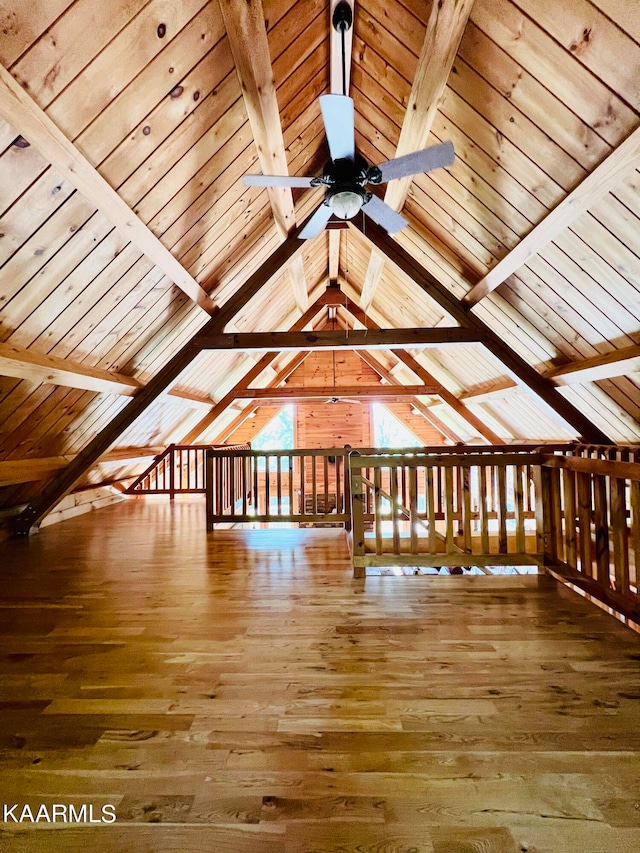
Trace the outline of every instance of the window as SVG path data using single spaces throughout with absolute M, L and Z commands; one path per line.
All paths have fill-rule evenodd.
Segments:
M 261 430 L 251 442 L 252 450 L 288 450 L 294 448 L 294 420 L 295 408 L 292 404 L 283 407 L 277 415 L 269 421 L 265 427 Z M 269 469 L 275 471 L 277 466 L 276 459 L 272 458 L 269 464 Z M 282 459 L 281 470 L 288 470 L 288 459 Z M 258 470 L 264 470 L 264 459 L 258 459 Z
M 371 407 L 373 424 L 374 447 L 379 448 L 419 447 L 423 445 L 422 441 L 381 403 L 372 403 Z

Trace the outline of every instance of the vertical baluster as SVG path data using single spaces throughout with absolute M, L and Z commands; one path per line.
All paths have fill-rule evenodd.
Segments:
M 452 467 L 448 465 L 444 469 L 445 507 L 445 524 L 446 546 L 446 553 L 449 554 L 455 553 L 454 514 L 454 471 Z
M 383 514 L 382 503 L 383 505 L 381 471 L 380 467 L 376 466 L 373 471 L 374 493 L 374 523 L 376 550 L 376 555 L 382 555 L 383 551 L 382 524 L 383 520 Z
M 277 498 L 277 515 L 280 516 L 282 515 L 282 468 L 281 464 L 282 458 L 279 453 L 276 457 L 276 476 Z
M 259 486 L 258 477 L 259 460 L 261 457 L 257 454 L 252 458 L 253 474 L 253 498 L 254 512 L 256 516 L 259 515 L 260 504 L 258 486 Z
M 601 475 L 593 475 L 594 497 L 595 548 L 595 550 L 598 583 L 605 589 L 610 588 L 610 563 L 608 506 L 607 499 L 606 478 Z
M 412 554 L 418 554 L 418 533 L 417 529 L 418 521 L 418 474 L 417 467 L 412 465 L 408 470 L 409 507 L 410 519 L 410 550 Z
M 507 508 L 506 479 L 506 466 L 502 464 L 496 465 L 497 483 L 497 502 L 498 524 L 498 553 L 505 554 L 508 552 L 508 544 L 506 524 Z
M 435 479 L 433 473 L 434 468 L 430 465 L 426 467 L 426 505 L 428 529 L 428 546 L 430 555 L 435 555 L 437 551 L 435 495 L 434 496 Z
M 288 456 L 288 487 L 289 509 L 289 515 L 295 515 L 295 508 L 293 496 L 294 490 L 294 457 L 291 455 Z
M 299 457 L 300 461 L 300 505 L 302 515 L 306 514 L 306 492 L 305 488 L 306 470 L 306 457 L 302 455 Z
M 353 533 L 352 546 L 354 573 L 354 578 L 363 578 L 366 574 L 366 567 L 356 565 L 357 557 L 365 557 L 364 517 L 362 472 L 359 466 L 358 457 L 355 453 L 349 462 L 349 457 L 345 456 L 344 460 L 346 473 L 349 477 L 349 496 L 351 504 L 350 515 L 350 524 Z
M 265 512 L 266 516 L 270 516 L 270 467 L 270 461 L 271 457 L 269 454 L 265 454 L 264 458 L 265 462 L 264 474 L 265 474 L 264 496 L 265 504 Z
M 523 555 L 526 551 L 526 537 L 525 528 L 523 479 L 526 472 L 526 468 L 520 465 L 514 466 L 514 508 L 516 532 L 516 552 Z
M 389 467 L 390 486 L 391 508 L 392 531 L 393 543 L 393 554 L 400 554 L 399 514 L 398 509 L 398 475 L 399 471 L 398 466 L 392 463 Z
M 576 501 L 575 472 L 563 468 L 562 475 L 564 518 L 564 532 L 565 560 L 568 565 L 577 570 L 577 549 L 576 526 Z
M 229 500 L 230 506 L 230 514 L 235 517 L 236 511 L 236 472 L 235 457 L 230 455 L 229 462 L 229 466 L 230 482 L 229 486 L 230 494 Z
M 455 492 L 455 498 L 454 502 L 455 506 L 455 512 L 457 520 L 457 535 L 462 537 L 464 532 L 463 519 L 463 496 L 464 492 L 463 479 L 463 468 L 459 465 L 455 470 L 454 486 Z
M 207 453 L 206 462 L 206 523 L 208 532 L 214 529 L 213 517 L 217 512 L 217 507 L 215 490 L 214 485 L 214 462 L 212 453 Z
M 216 494 L 217 510 L 216 514 L 221 515 L 223 514 L 225 509 L 223 501 L 223 458 L 220 456 L 215 456 L 215 490 Z
M 489 544 L 488 525 L 487 478 L 487 470 L 491 471 L 490 466 L 480 465 L 478 469 L 479 501 L 480 528 L 481 530 L 481 553 L 488 556 L 490 552 Z
M 313 453 L 309 458 L 311 465 L 311 488 L 312 492 L 311 499 L 311 510 L 313 515 L 318 514 L 317 489 L 317 457 Z
M 590 474 L 580 471 L 576 476 L 577 484 L 578 518 L 578 541 L 580 561 L 580 571 L 588 577 L 594 576 L 593 565 L 592 533 L 591 529 L 592 523 L 592 499 Z
M 629 592 L 629 533 L 627 525 L 626 482 L 623 478 L 610 477 L 610 493 L 611 521 L 615 578 L 616 591 L 626 596 Z
M 471 512 L 470 468 L 468 464 L 464 463 L 459 470 L 462 475 L 462 520 L 463 546 L 464 550 L 471 553 L 472 549 L 471 521 Z
M 329 476 L 328 455 L 324 454 L 322 457 L 323 492 L 324 496 L 324 513 L 326 514 L 330 511 L 329 496 Z M 336 512 L 337 510 L 337 504 L 336 506 Z
M 250 488 L 250 457 L 241 457 L 242 469 L 242 484 L 241 488 L 242 500 L 242 515 L 246 516 L 248 512 L 248 495 Z

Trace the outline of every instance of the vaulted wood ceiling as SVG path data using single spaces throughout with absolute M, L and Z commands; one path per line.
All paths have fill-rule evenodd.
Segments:
M 83 453 L 85 466 L 109 452 L 119 477 L 126 454 L 184 439 L 215 440 L 239 412 L 227 409 L 234 388 L 282 382 L 295 353 L 262 356 L 239 350 L 197 353 L 188 344 L 208 323 L 209 333 L 321 329 L 333 304 L 341 328 L 483 326 L 501 345 L 479 342 L 375 353 L 384 383 L 440 385 L 440 393 L 423 395 L 416 403 L 453 440 L 587 439 L 640 442 L 640 174 L 640 6 L 620 0 L 513 0 L 443 0 L 434 11 L 425 0 L 355 0 L 350 93 L 355 100 L 357 150 L 372 164 L 427 144 L 452 140 L 456 165 L 389 188 L 386 197 L 410 222 L 392 241 L 362 220 L 303 243 L 290 236 L 323 198 L 320 190 L 267 191 L 243 186 L 244 173 L 319 174 L 328 156 L 317 98 L 330 90 L 330 0 L 181 0 L 4 0 L 0 15 L 0 504 L 6 508 L 30 501 L 66 462 Z

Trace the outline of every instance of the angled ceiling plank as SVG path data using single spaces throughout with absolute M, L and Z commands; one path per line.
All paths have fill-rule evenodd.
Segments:
M 472 429 L 490 443 L 495 444 L 504 444 L 503 440 L 488 427 L 451 392 L 440 384 L 440 389 L 437 393 L 441 400 L 451 408 L 470 425 Z M 433 375 L 426 370 L 415 358 L 404 350 L 392 349 L 392 354 L 405 365 L 425 384 L 439 384 Z M 379 327 L 361 307 L 357 305 L 344 294 L 343 299 L 344 307 L 360 322 L 368 329 L 379 329 Z
M 97 434 L 55 480 L 45 487 L 36 500 L 28 505 L 14 521 L 14 532 L 20 536 L 26 536 L 64 496 L 70 492 L 76 484 L 127 428 L 133 424 L 154 402 L 157 398 L 171 387 L 199 353 L 200 349 L 193 347 L 193 337 L 183 346 L 145 387 L 141 389 L 101 432 Z M 283 243 L 219 310 L 216 306 L 214 316 L 201 331 L 206 334 L 217 334 L 234 318 L 239 310 L 274 276 L 281 266 L 301 249 L 304 242 L 292 236 Z
M 272 174 L 288 175 L 288 168 L 262 4 L 261 0 L 219 0 L 220 6 L 244 100 L 262 171 L 266 175 Z M 282 237 L 288 236 L 295 226 L 295 221 L 292 192 L 290 188 L 279 187 L 267 189 L 277 227 Z
M 540 374 L 502 340 L 500 336 L 473 314 L 442 284 L 381 228 L 372 222 L 367 222 L 366 234 L 362 229 L 358 229 L 365 240 L 369 241 L 410 278 L 419 287 L 462 325 L 484 331 L 486 336 L 483 344 L 498 360 L 532 391 L 554 412 L 574 429 L 579 436 L 589 443 L 612 444 L 611 439 L 559 393 L 554 383 Z
M 617 186 L 627 172 L 633 170 L 640 162 L 640 128 L 637 128 L 597 167 L 571 192 L 465 295 L 462 301 L 471 307 L 502 284 L 508 277 L 539 252 L 575 220 L 596 203 L 599 199 Z
M 371 330 L 353 330 L 347 333 L 343 331 L 283 332 L 230 333 L 217 335 L 203 334 L 196 337 L 194 344 L 204 349 L 219 350 L 270 350 L 281 351 L 292 350 L 345 349 L 385 349 L 398 346 L 418 347 L 423 346 L 438 346 L 483 341 L 483 336 L 477 330 L 458 327 L 443 327 L 436 329 L 424 328 L 395 328 Z
M 26 140 L 92 204 L 142 252 L 200 307 L 209 314 L 215 313 L 216 308 L 210 296 L 132 210 L 119 195 L 31 98 L 4 67 L 0 66 L 0 116 L 19 130 Z
M 405 115 L 395 156 L 399 157 L 425 147 L 465 28 L 473 5 L 473 0 L 442 0 L 433 3 Z M 372 252 L 361 297 L 361 306 L 367 310 L 371 305 L 382 274 L 384 264 L 376 253 Z M 412 176 L 390 182 L 384 196 L 385 202 L 398 212 L 402 209 L 411 185 Z
M 194 444 L 200 437 L 222 414 L 236 398 L 237 392 L 249 386 L 251 382 L 258 378 L 263 372 L 277 357 L 279 353 L 269 352 L 264 355 L 245 375 L 235 386 L 216 403 L 212 410 L 199 421 L 180 441 L 184 444 Z M 326 306 L 327 292 L 325 291 L 291 327 L 290 331 L 300 331 L 312 322 L 322 308 Z
M 549 371 L 546 375 L 560 385 L 569 385 L 617 377 L 640 371 L 640 345 L 636 344 L 607 353 L 567 364 Z
M 275 250 L 264 262 L 259 269 L 254 272 L 222 306 L 215 315 L 212 322 L 207 328 L 211 334 L 217 334 L 223 331 L 225 327 L 258 292 L 261 288 L 265 286 L 279 273 L 285 265 L 296 257 L 306 245 L 306 241 L 296 238 L 305 226 L 303 222 L 291 236 L 278 246 Z

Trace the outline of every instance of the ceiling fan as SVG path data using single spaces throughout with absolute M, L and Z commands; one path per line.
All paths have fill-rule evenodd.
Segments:
M 448 142 L 437 145 L 390 160 L 372 167 L 355 151 L 354 116 L 354 102 L 349 96 L 330 94 L 319 98 L 331 158 L 320 177 L 298 177 L 263 175 L 244 175 L 245 185 L 267 187 L 326 187 L 325 198 L 299 235 L 300 239 L 310 239 L 320 233 L 332 215 L 343 220 L 352 219 L 361 209 L 389 233 L 396 233 L 408 224 L 406 220 L 366 188 L 367 184 L 376 185 L 407 176 L 429 172 L 435 169 L 453 165 L 455 158 L 453 143 Z
M 333 28 L 342 36 L 342 64 L 343 94 L 330 94 L 319 97 L 319 101 L 331 159 L 326 165 L 321 177 L 295 177 L 271 175 L 244 175 L 244 183 L 249 186 L 306 188 L 326 186 L 324 199 L 298 236 L 302 239 L 310 239 L 320 233 L 332 215 L 343 220 L 349 220 L 362 210 L 389 233 L 396 233 L 408 224 L 406 220 L 371 192 L 367 187 L 453 165 L 455 158 L 453 143 L 447 142 L 401 156 L 372 167 L 355 150 L 354 101 L 346 95 L 346 75 L 345 32 L 352 26 L 352 13 L 348 3 L 340 2 L 335 10 L 332 21 Z

